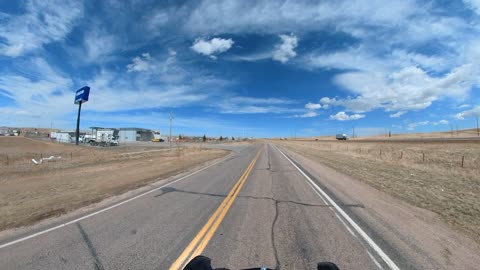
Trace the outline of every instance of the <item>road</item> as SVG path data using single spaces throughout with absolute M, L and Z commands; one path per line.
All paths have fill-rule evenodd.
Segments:
M 73 217 L 73 221 L 64 226 L 45 226 L 30 232 L 0 240 L 0 269 L 177 269 L 196 252 L 212 257 L 214 267 L 226 267 L 237 269 L 264 265 L 284 269 L 314 269 L 318 261 L 334 261 L 343 269 L 414 269 L 402 256 L 377 234 L 370 233 L 371 229 L 362 227 L 362 223 L 352 214 L 352 210 L 362 210 L 362 204 L 347 204 L 338 200 L 326 190 L 322 190 L 320 180 L 314 178 L 290 157 L 272 144 L 260 143 L 233 147 L 234 153 L 213 166 L 178 179 L 162 187 L 87 217 Z

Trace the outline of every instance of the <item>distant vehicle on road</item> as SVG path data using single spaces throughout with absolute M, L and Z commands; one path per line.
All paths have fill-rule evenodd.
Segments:
M 166 141 L 162 138 L 161 137 L 161 132 L 159 131 L 154 131 L 153 134 L 153 138 L 150 140 L 153 142 L 163 142 Z
M 347 134 L 336 134 L 336 139 L 339 140 L 347 140 L 348 138 Z

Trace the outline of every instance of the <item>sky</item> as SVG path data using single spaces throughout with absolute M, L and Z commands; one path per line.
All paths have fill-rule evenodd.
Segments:
M 173 133 L 186 135 L 276 137 L 325 135 L 354 132 L 360 136 L 394 133 L 445 131 L 455 128 L 473 128 L 480 113 L 480 0 L 449 1 L 369 0 L 337 1 L 148 1 L 113 1 L 24 0 L 0 2 L 0 126 L 60 128 L 74 130 L 78 106 L 74 104 L 75 91 L 85 85 L 91 88 L 89 101 L 82 105 L 81 128 L 86 129 L 91 126 L 148 128 L 168 132 L 170 112 L 173 116 Z

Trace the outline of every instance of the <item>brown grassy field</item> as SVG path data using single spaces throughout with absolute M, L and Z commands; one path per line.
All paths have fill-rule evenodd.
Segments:
M 284 146 L 311 159 L 322 163 L 337 170 L 367 183 L 376 188 L 419 207 L 427 209 L 437 213 L 449 224 L 455 228 L 467 233 L 480 242 L 480 143 L 463 143 L 459 142 L 429 143 L 418 142 L 414 143 L 377 142 L 373 143 L 349 141 L 345 142 L 311 141 L 284 141 L 276 140 L 275 142 Z M 462 166 L 462 156 L 464 161 Z
M 103 148 L 79 147 L 40 141 L 18 137 L 0 137 L 0 202 L 0 230 L 34 223 L 47 217 L 59 215 L 101 200 L 176 174 L 197 165 L 227 155 L 227 151 L 217 149 L 183 148 L 174 148 L 173 150 L 144 147 L 119 147 Z M 46 162 L 41 165 L 35 165 L 31 162 L 32 158 L 47 157 L 51 155 L 63 157 L 53 162 Z
M 414 133 L 402 133 L 400 134 L 392 133 L 390 138 L 387 130 L 384 134 L 372 136 L 365 136 L 361 135 L 357 137 L 358 134 L 356 135 L 355 140 L 387 140 L 410 139 L 424 139 L 447 138 L 477 138 L 479 137 L 477 129 L 462 129 L 464 130 L 452 131 L 436 132 Z M 305 141 L 318 140 L 322 141 L 326 140 L 331 141 L 336 141 L 335 134 L 325 136 L 305 137 L 300 137 L 295 139 L 295 141 Z M 294 140 L 291 138 L 287 138 L 287 140 Z M 352 134 L 346 134 L 349 136 Z

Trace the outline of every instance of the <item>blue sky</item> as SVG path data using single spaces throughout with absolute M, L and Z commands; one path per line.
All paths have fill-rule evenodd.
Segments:
M 125 127 L 132 126 L 168 131 L 168 112 L 174 114 L 174 133 L 219 136 L 308 136 L 350 132 L 353 126 L 359 136 L 391 131 L 395 133 L 447 130 L 454 126 L 461 128 L 475 127 L 475 117 L 480 116 L 480 0 L 450 1 L 217 1 L 26 1 L 1 1 L 0 6 L 0 125 L 14 126 L 74 128 L 77 108 L 73 103 L 75 90 L 85 85 L 91 86 L 90 100 L 82 106 L 82 128 L 93 126 Z

